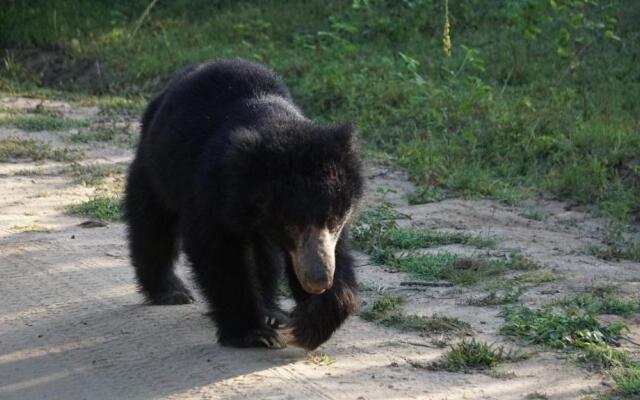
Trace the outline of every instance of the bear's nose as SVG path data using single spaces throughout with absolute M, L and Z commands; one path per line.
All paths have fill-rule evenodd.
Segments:
M 306 281 L 303 286 L 304 286 L 305 291 L 311 294 L 320 294 L 331 288 L 333 284 L 333 280 L 325 275 L 325 276 L 316 280 L 308 276 Z

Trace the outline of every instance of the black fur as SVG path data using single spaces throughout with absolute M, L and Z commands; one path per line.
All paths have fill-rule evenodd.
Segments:
M 301 236 L 308 226 L 336 226 L 349 217 L 362 194 L 361 168 L 352 125 L 323 126 L 306 119 L 293 103 L 286 87 L 274 73 L 265 67 L 242 60 L 226 60 L 190 67 L 178 74 L 162 93 L 149 104 L 142 118 L 142 134 L 135 159 L 130 168 L 126 190 L 125 204 L 131 255 L 140 289 L 152 304 L 182 304 L 192 301 L 192 296 L 172 271 L 180 237 L 200 288 L 210 304 L 221 344 L 237 346 L 252 346 L 283 342 L 275 327 L 291 324 L 296 343 L 311 350 L 326 341 L 354 310 L 356 283 L 344 229 L 336 248 L 336 267 L 333 286 L 321 295 L 310 295 L 303 290 L 293 271 L 288 251 L 296 231 Z M 289 317 L 277 307 L 276 296 L 278 277 L 284 267 L 297 305 Z

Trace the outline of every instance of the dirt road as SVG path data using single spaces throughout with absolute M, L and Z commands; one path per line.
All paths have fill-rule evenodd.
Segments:
M 65 214 L 65 206 L 89 199 L 100 191 L 121 189 L 121 173 L 108 177 L 101 187 L 80 184 L 67 172 L 68 162 L 16 160 L 0 163 L 0 399 L 388 399 L 577 399 L 606 389 L 607 376 L 580 368 L 557 353 L 519 346 L 533 355 L 528 360 L 503 364 L 487 373 L 455 373 L 415 368 L 416 363 L 434 361 L 447 350 L 431 345 L 427 337 L 387 328 L 354 317 L 318 351 L 334 361 L 326 366 L 300 349 L 271 350 L 242 350 L 219 347 L 215 342 L 215 327 L 206 316 L 202 299 L 191 305 L 163 307 L 142 305 L 128 260 L 123 223 L 87 228 L 78 225 L 87 219 Z M 604 222 L 559 202 L 538 200 L 530 205 L 545 213 L 544 220 L 526 218 L 526 208 L 509 207 L 496 202 L 453 199 L 411 207 L 402 198 L 413 188 L 403 175 L 379 163 L 369 163 L 367 170 L 371 203 L 381 198 L 375 188 L 396 189 L 385 198 L 411 217 L 410 224 L 417 227 L 442 227 L 496 238 L 499 250 L 517 249 L 541 266 L 543 271 L 561 277 L 529 288 L 521 300 L 530 305 L 545 303 L 592 284 L 616 284 L 623 293 L 637 293 L 640 285 L 639 263 L 604 261 L 585 254 L 580 249 L 597 242 Z M 444 314 L 468 322 L 475 338 L 516 346 L 497 333 L 502 323 L 498 307 L 465 306 L 462 300 L 482 293 L 473 288 L 401 286 L 412 278 L 370 263 L 365 255 L 358 253 L 358 275 L 365 288 L 360 301 L 369 302 L 381 293 L 399 294 L 407 298 L 406 311 L 420 315 Z M 82 165 L 124 166 L 131 158 L 132 148 L 108 142 L 76 145 L 68 140 L 75 130 L 28 132 L 5 126 L 0 127 L 0 139 L 10 137 L 31 138 L 54 147 L 83 149 Z M 102 118 L 97 108 L 73 107 L 63 102 L 44 102 L 42 106 L 70 118 L 98 125 Z M 39 100 L 3 97 L 0 106 L 5 111 L 31 112 L 38 107 Z M 637 317 L 629 322 L 631 338 L 640 343 L 640 326 Z M 183 258 L 179 264 L 179 274 L 190 282 Z

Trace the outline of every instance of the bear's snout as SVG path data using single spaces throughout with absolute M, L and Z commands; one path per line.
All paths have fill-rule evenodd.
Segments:
M 292 253 L 293 268 L 298 279 L 304 290 L 311 294 L 320 294 L 332 287 L 335 268 L 335 249 L 338 237 L 332 233 L 326 228 L 316 228 L 312 228 L 308 238 L 300 248 L 295 249 Z

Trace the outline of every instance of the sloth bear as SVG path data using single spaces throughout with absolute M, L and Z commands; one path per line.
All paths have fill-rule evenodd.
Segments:
M 191 265 L 196 282 L 210 305 L 220 344 L 230 346 L 283 348 L 289 343 L 311 350 L 324 343 L 354 310 L 356 285 L 352 259 L 348 252 L 347 226 L 353 217 L 363 191 L 361 167 L 353 125 L 323 125 L 307 119 L 293 102 L 286 86 L 269 68 L 238 59 L 218 61 L 189 67 L 178 74 L 159 95 L 150 102 L 142 117 L 142 133 L 134 160 L 128 174 L 124 204 L 127 223 L 130 253 L 140 290 L 150 304 L 185 304 L 193 301 L 191 294 L 172 269 L 180 241 Z M 280 275 L 284 271 L 296 305 L 290 313 L 280 310 L 276 300 Z

